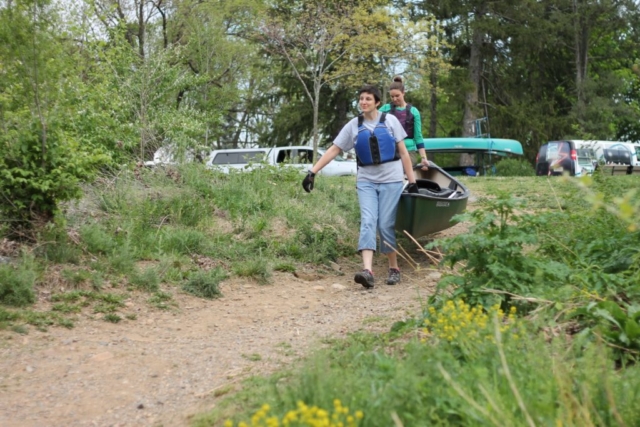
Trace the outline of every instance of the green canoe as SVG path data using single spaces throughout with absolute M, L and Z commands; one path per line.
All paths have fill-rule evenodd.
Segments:
M 494 138 L 480 138 L 461 137 L 457 138 L 424 138 L 425 150 L 429 153 L 476 153 L 478 152 L 492 154 L 506 154 L 523 155 L 523 149 L 521 143 L 517 140 Z
M 396 231 L 403 234 L 406 230 L 414 239 L 438 232 L 453 226 L 456 223 L 451 220 L 453 216 L 463 212 L 466 208 L 469 195 L 469 190 L 449 174 L 430 161 L 430 166 L 427 171 L 423 171 L 420 165 L 415 166 L 414 171 L 420 194 L 411 194 L 403 192 L 400 199 L 396 220 Z
M 485 175 L 495 175 L 494 165 L 496 160 L 500 158 L 523 155 L 523 151 L 522 144 L 517 140 L 494 138 L 488 138 L 459 137 L 455 138 L 424 138 L 425 149 L 431 160 L 444 161 L 442 169 L 453 176 L 470 175 L 470 176 Z M 442 159 L 440 155 L 445 154 L 461 154 L 463 153 L 473 156 L 473 164 L 464 166 L 448 164 L 451 159 Z

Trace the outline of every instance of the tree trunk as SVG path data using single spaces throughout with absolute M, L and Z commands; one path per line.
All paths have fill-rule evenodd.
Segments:
M 429 138 L 436 138 L 437 128 L 437 103 L 438 99 L 437 94 L 438 76 L 438 72 L 437 67 L 434 66 L 431 71 L 429 78 L 430 82 L 430 104 L 429 133 Z
M 481 51 L 484 38 L 484 33 L 478 29 L 476 24 L 473 30 L 469 64 L 469 79 L 471 86 L 465 96 L 465 100 L 463 120 L 463 136 L 472 137 L 476 136 L 475 122 L 478 117 L 477 113 L 478 105 L 478 93 L 480 84 L 482 59 L 481 55 Z M 460 157 L 460 166 L 464 166 L 473 165 L 474 159 L 472 155 L 462 154 Z M 476 11 L 475 18 L 476 23 L 483 19 L 484 11 L 482 7 Z
M 145 3 L 141 0 L 140 0 L 139 4 L 138 19 L 138 40 L 139 54 L 141 58 L 145 57 L 144 45 L 145 43 L 145 26 L 144 5 Z
M 583 118 L 586 102 L 585 97 L 584 85 L 587 72 L 588 44 L 589 34 L 588 27 L 585 21 L 584 13 L 582 13 L 580 0 L 573 0 L 574 24 L 575 57 L 576 77 L 576 103 L 578 119 L 580 122 Z
M 313 108 L 313 153 L 314 165 L 317 160 L 318 141 L 319 137 L 318 133 L 319 111 L 320 91 L 321 87 L 321 83 L 318 77 L 314 82 L 314 99 L 312 100 Z

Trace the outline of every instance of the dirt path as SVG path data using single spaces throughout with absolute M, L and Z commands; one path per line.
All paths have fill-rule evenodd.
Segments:
M 5 427 L 22 426 L 187 426 L 189 416 L 213 407 L 218 391 L 249 376 L 269 372 L 303 355 L 310 346 L 324 336 L 339 337 L 356 330 L 387 330 L 393 321 L 414 316 L 432 290 L 441 273 L 429 268 L 424 258 L 415 258 L 424 266 L 414 272 L 402 261 L 403 283 L 392 287 L 380 283 L 371 292 L 352 282 L 353 272 L 360 268 L 358 264 L 345 262 L 341 265 L 343 276 L 338 273 L 314 280 L 283 273 L 274 274 L 271 284 L 266 286 L 235 280 L 222 284 L 223 298 L 211 302 L 175 292 L 178 309 L 171 311 L 158 310 L 148 306 L 143 297 L 127 301 L 129 308 L 137 312 L 137 320 L 124 320 L 118 324 L 88 319 L 80 320 L 74 329 L 51 328 L 46 332 L 31 331 L 27 336 L 7 331 L 0 332 L 0 425 Z M 386 273 L 386 259 L 376 256 L 376 268 L 378 283 Z M 459 225 L 445 232 L 456 234 Z

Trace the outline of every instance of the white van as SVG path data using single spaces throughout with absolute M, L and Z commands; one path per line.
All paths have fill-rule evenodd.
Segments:
M 633 166 L 640 166 L 640 143 L 631 143 L 632 149 L 633 149 L 632 156 L 632 160 L 634 161 Z
M 590 140 L 562 140 L 548 142 L 541 146 L 536 159 L 536 169 L 537 175 L 561 175 L 565 173 L 575 176 L 589 175 L 593 173 L 597 164 L 612 165 L 629 165 L 636 166 L 640 165 L 640 143 L 636 147 L 632 144 L 627 142 Z
M 541 146 L 536 158 L 536 174 L 539 176 L 561 175 L 567 173 L 572 176 L 577 176 L 590 175 L 594 172 L 597 162 L 592 141 L 570 140 L 561 140 L 559 141 L 549 141 Z

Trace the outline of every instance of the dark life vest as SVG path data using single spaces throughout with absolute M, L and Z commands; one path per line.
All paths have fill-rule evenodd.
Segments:
M 395 104 L 391 103 L 390 108 L 390 113 L 394 115 L 400 122 L 407 134 L 407 139 L 413 139 L 414 135 L 414 116 L 411 111 L 412 106 L 408 103 L 403 111 L 397 109 Z
M 355 147 L 357 162 L 359 166 L 375 165 L 397 160 L 400 158 L 397 152 L 396 142 L 388 127 L 385 125 L 386 113 L 381 113 L 379 121 L 372 132 L 364 126 L 364 118 L 361 113 L 358 117 L 358 135 L 356 141 Z

